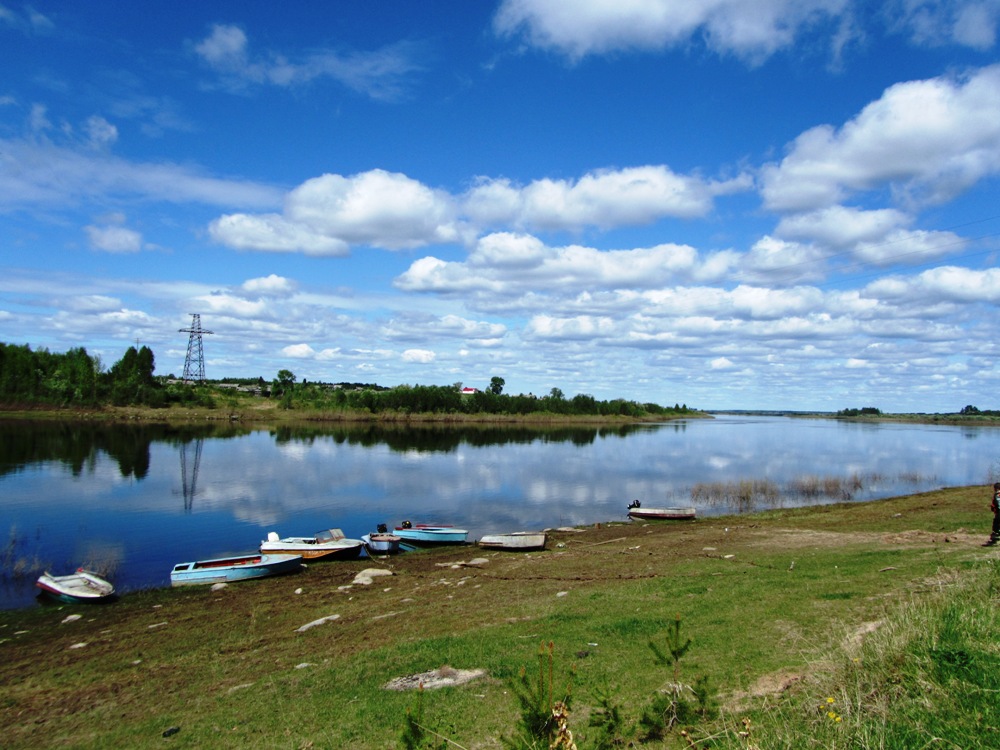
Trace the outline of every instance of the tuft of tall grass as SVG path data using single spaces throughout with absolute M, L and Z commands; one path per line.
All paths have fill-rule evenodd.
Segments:
M 692 503 L 712 507 L 720 507 L 739 513 L 748 513 L 763 509 L 779 508 L 784 499 L 802 499 L 814 502 L 822 498 L 837 501 L 851 501 L 860 491 L 886 480 L 883 475 L 874 472 L 862 475 L 855 472 L 845 477 L 806 475 L 789 480 L 784 487 L 768 479 L 743 479 L 735 481 L 698 483 L 692 487 L 690 495 Z M 917 485 L 929 480 L 914 472 L 898 474 L 897 480 Z
M 746 479 L 736 481 L 724 482 L 696 483 L 691 491 L 692 502 L 697 505 L 730 507 L 741 513 L 748 513 L 763 507 L 776 507 L 780 496 L 779 486 L 770 479 Z
M 35 577 L 44 570 L 45 564 L 36 553 L 29 555 L 24 551 L 25 541 L 18 533 L 16 526 L 12 525 L 8 534 L 8 540 L 0 551 L 0 580 L 19 580 Z
M 934 592 L 921 594 L 896 607 L 864 638 L 846 637 L 839 651 L 826 658 L 800 689 L 763 704 L 743 716 L 728 715 L 716 729 L 712 746 L 720 749 L 834 747 L 880 750 L 887 748 L 960 747 L 969 750 L 985 750 L 1000 745 L 1000 654 L 995 639 L 1000 627 L 1000 567 L 995 561 L 983 564 L 973 576 L 942 575 Z

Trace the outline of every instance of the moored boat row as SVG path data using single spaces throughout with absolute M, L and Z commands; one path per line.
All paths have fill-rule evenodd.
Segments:
M 364 549 L 370 556 L 393 554 L 401 550 L 432 546 L 468 544 L 468 530 L 444 524 L 413 523 L 405 521 L 390 531 L 385 524 L 379 524 L 376 531 L 356 539 L 347 538 L 340 529 L 330 528 L 308 536 L 282 537 L 273 530 L 261 541 L 257 552 L 239 555 L 177 563 L 170 571 L 171 586 L 226 583 L 297 572 L 304 567 L 303 561 L 346 560 L 358 558 Z M 60 601 L 69 603 L 106 602 L 116 598 L 114 585 L 94 572 L 79 568 L 74 574 L 55 576 L 45 571 L 35 583 L 43 594 Z M 532 551 L 545 549 L 546 532 L 514 532 L 484 535 L 477 543 L 482 548 L 512 551 Z

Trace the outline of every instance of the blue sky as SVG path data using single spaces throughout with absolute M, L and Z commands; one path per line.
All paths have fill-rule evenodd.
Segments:
M 500 0 L 496 2 L 103 3 L 51 2 L 31 4 L 0 3 L 0 258 L 0 340 L 59 352 L 81 345 L 109 366 L 137 341 L 154 349 L 158 374 L 182 373 L 192 312 L 202 316 L 207 377 L 272 377 L 283 367 L 308 380 L 483 386 L 502 376 L 508 393 L 579 394 L 709 408 L 835 409 L 873 405 L 885 411 L 957 411 L 967 404 L 997 409 L 1000 218 L 1000 63 L 997 44 L 1000 0 L 893 0 L 878 4 L 849 0 L 577 0 Z

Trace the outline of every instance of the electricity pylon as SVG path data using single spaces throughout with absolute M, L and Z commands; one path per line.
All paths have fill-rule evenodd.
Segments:
M 212 334 L 212 331 L 201 329 L 200 314 L 192 314 L 192 325 L 186 329 L 179 329 L 179 332 L 189 332 L 189 338 L 182 379 L 186 383 L 195 382 L 203 382 L 205 378 L 204 357 L 202 335 L 207 334 Z

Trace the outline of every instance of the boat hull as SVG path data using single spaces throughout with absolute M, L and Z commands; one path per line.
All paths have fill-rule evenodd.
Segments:
M 54 576 L 47 572 L 43 573 L 36 582 L 37 586 L 45 596 L 66 603 L 106 603 L 116 598 L 113 585 L 99 576 L 83 569 L 79 569 L 75 573 L 64 576 Z
M 416 525 L 409 528 L 397 527 L 392 532 L 401 538 L 402 545 L 419 546 L 457 545 L 467 543 L 468 530 L 449 527 L 422 525 Z
M 628 514 L 631 518 L 639 520 L 693 520 L 696 516 L 696 509 L 692 507 L 656 508 L 649 508 L 636 507 L 628 509 Z
M 172 586 L 227 583 L 295 572 L 301 569 L 302 556 L 294 554 L 260 554 L 176 564 L 170 574 Z
M 355 559 L 359 557 L 364 544 L 363 540 L 343 539 L 329 543 L 317 543 L 304 538 L 286 538 L 276 542 L 268 541 L 262 542 L 259 549 L 261 553 L 270 554 L 289 554 L 298 555 L 307 560 L 315 561 Z
M 395 554 L 399 552 L 402 539 L 399 535 L 384 533 L 376 533 L 361 536 L 368 554 L 376 554 L 380 555 Z
M 507 551 L 534 551 L 544 549 L 546 544 L 546 534 L 542 532 L 515 532 L 502 534 L 484 535 L 478 542 L 478 546 L 489 549 L 495 549 Z

